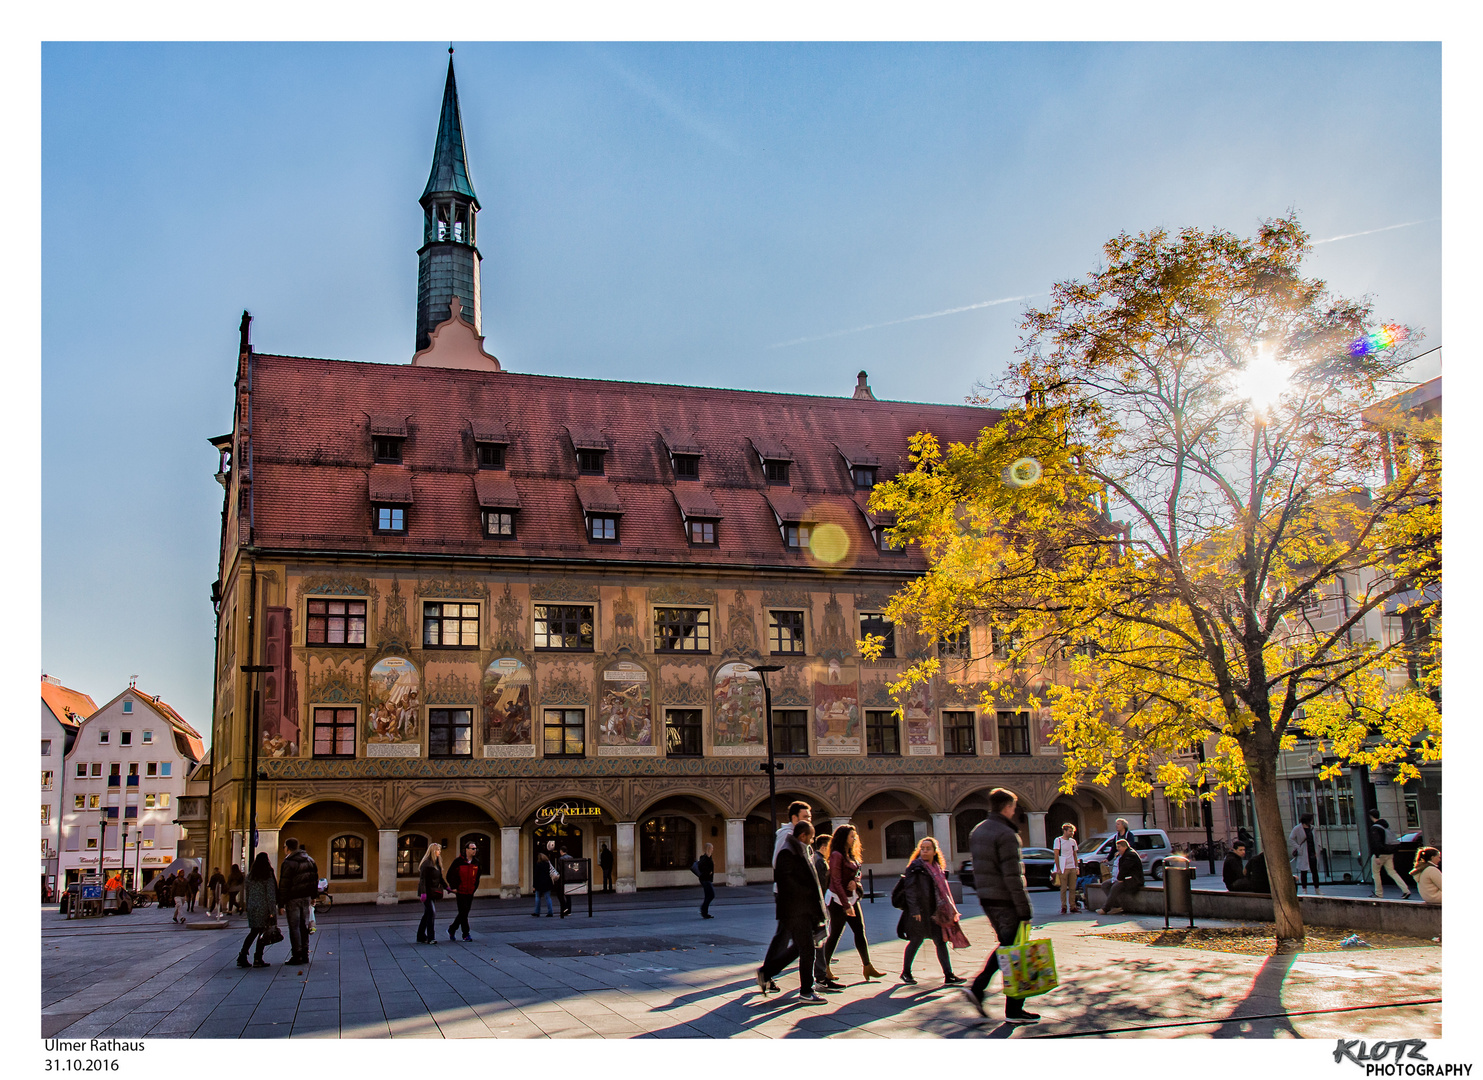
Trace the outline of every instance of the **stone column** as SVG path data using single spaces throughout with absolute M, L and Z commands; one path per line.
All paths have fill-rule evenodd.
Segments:
M 617 822 L 616 830 L 615 873 L 616 877 L 615 888 L 618 893 L 636 893 L 636 863 L 635 838 L 636 822 Z
M 245 874 L 249 868 L 245 864 L 245 845 L 244 840 L 245 834 L 244 830 L 232 830 L 231 837 L 231 856 L 228 864 L 237 864 Z
M 726 860 L 725 883 L 729 887 L 746 885 L 745 864 L 744 818 L 727 818 L 726 823 Z
M 950 871 L 955 866 L 954 853 L 954 843 L 951 814 L 945 813 L 933 813 L 931 817 L 932 823 L 932 834 L 941 847 L 943 856 Z
M 399 835 L 397 829 L 380 829 L 378 833 L 378 892 L 376 901 L 377 905 L 393 905 L 397 903 L 397 847 Z
M 267 853 L 276 873 L 282 855 L 280 848 L 279 829 L 263 829 L 259 828 L 258 835 L 257 851 Z M 244 867 L 244 874 L 248 868 Z
M 521 839 L 520 827 L 501 827 L 501 877 L 500 896 L 505 899 L 514 899 L 520 897 Z
M 1029 847 L 1046 847 L 1047 843 L 1045 822 L 1046 812 L 1027 812 L 1029 836 Z

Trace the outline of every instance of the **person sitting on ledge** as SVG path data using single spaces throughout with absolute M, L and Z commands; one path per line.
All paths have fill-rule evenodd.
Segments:
M 1248 845 L 1238 838 L 1232 846 L 1231 852 L 1225 857 L 1222 869 L 1222 875 L 1227 890 L 1231 892 L 1250 891 L 1245 871 L 1245 857 Z
M 1246 865 L 1245 889 L 1239 891 L 1244 891 L 1262 894 L 1270 894 L 1270 884 L 1264 855 L 1256 851 Z

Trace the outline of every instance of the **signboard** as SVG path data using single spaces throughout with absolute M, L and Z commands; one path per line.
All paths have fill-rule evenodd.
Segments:
M 588 882 L 590 878 L 590 859 L 571 859 L 561 861 L 564 891 L 568 895 L 579 895 L 588 892 Z
M 103 886 L 99 885 L 83 885 L 81 888 L 81 899 L 86 900 L 103 899 Z
M 601 816 L 602 812 L 601 808 L 594 806 L 573 806 L 565 804 L 545 806 L 538 809 L 537 816 L 541 818 Z

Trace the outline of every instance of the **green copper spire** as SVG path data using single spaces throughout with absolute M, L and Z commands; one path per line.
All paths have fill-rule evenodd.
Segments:
M 468 175 L 464 138 L 450 46 L 450 56 L 431 172 L 421 200 L 426 200 L 430 195 L 448 193 L 463 195 L 471 200 L 477 209 L 479 204 Z

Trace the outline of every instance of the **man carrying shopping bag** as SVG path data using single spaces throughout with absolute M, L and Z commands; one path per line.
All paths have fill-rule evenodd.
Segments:
M 1019 834 L 1013 822 L 1017 807 L 1016 795 L 1006 789 L 996 788 L 989 795 L 990 815 L 974 828 L 970 836 L 970 850 L 973 861 L 976 891 L 1001 947 L 990 954 L 983 969 L 964 992 L 981 1016 L 988 1016 L 983 1003 L 986 989 L 994 973 L 1000 970 L 999 958 L 1001 948 L 1015 945 L 1023 923 L 1027 931 L 1033 912 L 1024 877 Z M 1029 1024 L 1038 1021 L 1039 1015 L 1024 1010 L 1024 997 L 1010 995 L 1019 986 L 1007 981 L 1005 1021 L 1012 1024 Z

